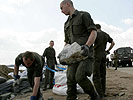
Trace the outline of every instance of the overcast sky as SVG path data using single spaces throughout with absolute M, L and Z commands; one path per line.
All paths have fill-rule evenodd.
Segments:
M 37 52 L 38 52 L 41 56 L 45 48 L 49 46 L 49 42 L 50 40 L 54 40 L 55 41 L 55 45 L 54 47 L 56 51 L 56 56 L 62 50 L 64 43 L 64 23 L 68 17 L 61 13 L 60 8 L 60 4 L 61 0 L 0 0 L 0 65 L 3 64 L 9 65 L 10 64 L 14 64 L 14 61 L 16 57 L 19 53 L 27 51 L 27 50 Z M 113 38 L 115 43 L 116 43 L 115 47 L 110 51 L 112 52 L 116 49 L 120 47 L 126 47 L 128 46 L 133 47 L 133 15 L 132 11 L 133 9 L 133 5 L 132 7 L 133 1 L 131 0 L 73 0 L 75 8 L 79 10 L 88 11 L 93 19 L 95 23 L 97 23 L 101 24 L 102 28 L 102 30 L 108 33 Z

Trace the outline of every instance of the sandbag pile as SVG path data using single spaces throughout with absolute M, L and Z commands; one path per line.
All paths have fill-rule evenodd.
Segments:
M 8 68 L 6 65 L 0 65 L 0 100 L 6 100 L 10 99 L 11 95 L 13 92 L 13 81 L 14 81 L 11 76 L 8 75 L 8 73 L 13 72 L 13 69 Z
M 0 100 L 8 100 L 9 99 L 10 100 L 12 97 L 12 95 L 16 96 L 14 95 L 24 94 L 28 92 L 31 92 L 32 90 L 29 83 L 27 78 L 20 78 L 19 80 L 15 81 L 13 80 L 15 79 L 7 80 L 7 81 L 0 84 Z
M 7 79 L 1 76 L 0 77 L 0 84 L 6 82 L 7 80 Z
M 12 76 L 8 75 L 8 73 L 13 72 L 13 69 L 9 68 L 5 65 L 0 65 L 0 76 L 5 78 L 8 79 L 12 79 Z
M 31 92 L 32 90 L 29 83 L 27 78 L 20 78 L 20 79 L 14 82 L 13 86 L 13 90 L 15 95 L 20 94 L 24 94 L 28 92 Z
M 6 80 L 4 77 L 3 80 L 1 76 L 0 80 L 1 84 L 0 82 L 0 100 L 6 100 L 10 98 L 11 94 L 12 92 L 13 94 L 13 81 L 15 80 L 11 79 L 13 80 Z
M 16 81 L 14 80 L 12 75 L 9 75 L 9 73 L 13 73 L 13 69 L 9 68 L 5 65 L 0 65 L 0 100 L 13 100 L 11 99 L 15 97 L 15 95 L 22 94 L 29 92 L 30 92 L 32 91 L 29 83 L 27 77 L 20 78 L 20 79 Z M 23 71 L 22 75 L 23 73 L 25 77 L 26 71 Z

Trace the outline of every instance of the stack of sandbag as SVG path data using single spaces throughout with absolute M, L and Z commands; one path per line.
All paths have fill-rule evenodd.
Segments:
M 28 80 L 27 77 L 23 78 L 25 77 L 21 78 L 20 79 L 15 81 L 13 85 L 13 90 L 15 95 L 20 94 L 24 94 L 28 92 L 31 92 L 33 90 L 31 88 Z
M 63 64 L 67 63 L 65 64 L 71 64 L 77 62 L 78 62 L 87 58 L 88 57 L 85 57 L 81 55 L 83 51 L 82 52 L 81 47 L 78 43 L 74 42 L 74 43 L 70 45 L 68 43 L 59 54 L 58 57 L 61 64 L 65 63 Z
M 14 80 L 8 80 L 2 77 L 0 77 L 0 100 L 6 100 L 10 98 L 11 97 L 11 93 L 13 93 L 13 84 Z
M 6 82 L 7 80 L 7 79 L 1 76 L 0 77 L 0 84 Z
M 12 96 L 19 94 L 23 94 L 31 91 L 31 88 L 29 83 L 27 79 L 28 78 L 20 78 L 19 82 L 14 81 L 13 76 L 13 69 L 8 68 L 6 65 L 0 65 L 0 77 L 1 75 L 0 80 L 0 100 L 12 100 L 10 99 L 14 97 Z M 24 71 L 20 74 L 23 74 L 20 76 L 25 77 L 26 77 L 27 71 Z
M 20 79 L 19 79 L 15 81 L 14 80 L 13 89 L 15 95 L 19 94 L 23 94 L 29 92 L 31 92 L 31 88 L 27 77 L 27 69 L 26 69 L 22 72 L 19 71 Z M 13 74 L 13 72 L 12 72 L 7 75 L 9 75 L 13 77 L 14 77 Z
M 13 69 L 9 68 L 5 65 L 0 65 L 0 76 L 1 76 L 7 79 L 11 79 L 13 77 L 9 75 L 7 74 L 14 71 Z

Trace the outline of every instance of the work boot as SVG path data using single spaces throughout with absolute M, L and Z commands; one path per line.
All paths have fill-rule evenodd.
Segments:
M 39 100 L 44 100 L 44 98 L 42 97 L 40 97 Z
M 49 87 L 47 88 L 49 89 L 53 89 L 53 87 L 51 86 Z
M 43 88 L 43 91 L 46 91 L 47 89 L 48 88 Z
M 104 97 L 105 96 L 100 96 L 100 100 L 102 100 Z
M 44 100 L 42 93 L 40 93 L 40 95 L 39 100 Z
M 52 97 L 48 97 L 48 100 L 54 100 L 54 98 Z
M 95 92 L 91 95 L 91 100 L 100 100 L 100 96 Z

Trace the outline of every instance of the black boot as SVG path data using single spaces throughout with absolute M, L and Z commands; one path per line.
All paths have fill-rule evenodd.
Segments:
M 91 100 L 100 100 L 100 96 L 94 91 L 91 95 Z
M 44 100 L 42 93 L 40 93 L 39 100 Z
M 47 89 L 48 88 L 43 88 L 43 91 L 46 91 Z

